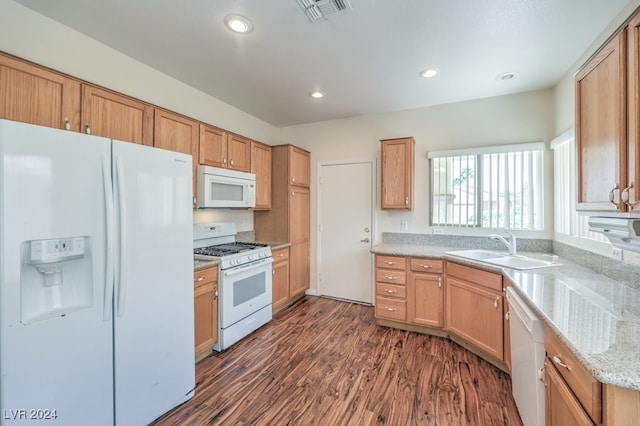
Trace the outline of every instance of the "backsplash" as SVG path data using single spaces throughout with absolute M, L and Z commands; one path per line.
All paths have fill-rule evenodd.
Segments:
M 635 289 L 640 290 L 640 267 L 588 251 L 566 244 L 557 241 L 553 241 L 553 253 L 563 258 L 565 258 L 575 263 L 588 268 L 613 280 L 621 282 Z
M 505 245 L 498 241 L 490 239 L 486 236 L 435 235 L 428 234 L 394 233 L 382 232 L 382 239 L 384 244 L 402 244 L 439 246 L 456 248 L 475 249 L 506 250 Z M 518 251 L 545 253 L 551 253 L 553 249 L 553 241 L 549 239 L 535 239 L 517 238 L 517 247 Z

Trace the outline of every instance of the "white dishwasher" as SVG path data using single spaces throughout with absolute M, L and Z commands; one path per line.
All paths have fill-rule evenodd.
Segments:
M 524 426 L 543 426 L 545 422 L 545 387 L 539 372 L 544 365 L 545 356 L 544 341 L 544 327 L 542 322 L 510 286 L 507 290 L 510 316 L 509 320 L 511 345 L 512 393 L 520 414 Z

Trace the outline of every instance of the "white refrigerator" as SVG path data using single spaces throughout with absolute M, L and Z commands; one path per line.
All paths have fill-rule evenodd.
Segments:
M 194 364 L 192 218 L 192 158 L 187 155 L 78 133 L 0 120 L 0 425 L 49 423 L 63 425 L 145 425 L 192 396 L 195 385 Z

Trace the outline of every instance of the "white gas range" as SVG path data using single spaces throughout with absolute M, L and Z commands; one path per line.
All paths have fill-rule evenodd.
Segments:
M 258 243 L 236 242 L 236 228 L 234 223 L 226 222 L 222 223 L 194 224 L 194 258 L 202 260 L 220 259 L 218 288 L 219 296 L 219 320 L 218 341 L 213 348 L 217 351 L 224 350 L 272 319 L 272 263 L 271 250 L 268 245 Z

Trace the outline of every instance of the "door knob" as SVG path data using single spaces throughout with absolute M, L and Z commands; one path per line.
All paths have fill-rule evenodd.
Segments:
M 360 240 L 360 242 L 366 243 L 370 242 L 370 239 L 369 238 L 365 238 L 365 239 Z
M 365 227 L 364 230 L 364 232 L 369 233 L 370 231 L 369 227 Z

